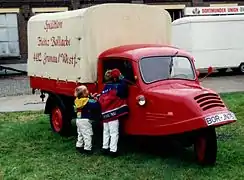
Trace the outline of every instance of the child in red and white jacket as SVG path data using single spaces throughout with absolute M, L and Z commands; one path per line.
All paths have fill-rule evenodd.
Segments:
M 118 152 L 117 146 L 119 138 L 119 119 L 120 117 L 128 114 L 129 110 L 126 101 L 126 99 L 128 95 L 128 87 L 126 82 L 125 81 L 123 76 L 118 69 L 114 69 L 112 70 L 107 72 L 106 75 L 110 78 L 110 82 L 106 83 L 104 88 L 99 98 L 99 102 L 101 106 L 102 113 L 103 129 L 103 145 L 102 150 L 104 154 L 108 153 L 112 156 L 116 156 L 118 155 L 117 150 Z

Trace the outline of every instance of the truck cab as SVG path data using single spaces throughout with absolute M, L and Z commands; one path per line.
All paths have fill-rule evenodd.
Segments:
M 217 111 L 225 111 L 227 110 L 223 102 L 218 95 L 214 92 L 201 86 L 198 79 L 198 74 L 195 68 L 193 57 L 186 52 L 175 47 L 158 45 L 144 45 L 134 45 L 122 46 L 110 49 L 100 54 L 98 63 L 98 91 L 101 91 L 104 85 L 104 73 L 109 69 L 118 68 L 125 77 L 129 86 L 129 95 L 128 102 L 130 110 L 130 114 L 125 121 L 124 130 L 126 134 L 137 135 L 164 135 L 177 134 L 202 128 L 209 126 L 203 118 Z M 219 125 L 229 122 L 215 122 Z
M 104 86 L 104 74 L 108 69 L 118 68 L 125 77 L 129 86 L 129 98 L 127 99 L 130 110 L 130 114 L 122 121 L 124 133 L 130 135 L 163 136 L 173 135 L 178 136 L 180 140 L 189 146 L 193 144 L 198 162 L 202 164 L 215 164 L 217 153 L 217 140 L 215 128 L 227 124 L 237 121 L 235 115 L 227 109 L 220 96 L 215 92 L 209 89 L 202 87 L 198 78 L 199 73 L 194 66 L 194 58 L 188 53 L 175 47 L 151 44 L 138 44 L 136 45 L 128 45 L 116 47 L 105 51 L 99 55 L 98 64 L 98 91 L 102 90 Z

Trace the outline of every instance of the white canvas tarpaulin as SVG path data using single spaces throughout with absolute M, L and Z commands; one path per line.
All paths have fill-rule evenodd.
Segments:
M 97 59 L 99 54 L 110 48 L 122 45 L 143 43 L 164 44 L 170 44 L 171 36 L 171 18 L 167 11 L 163 9 L 147 5 L 129 4 L 104 4 L 78 10 L 54 13 L 40 14 L 33 16 L 28 23 L 28 74 L 31 76 L 39 76 L 54 79 L 73 81 L 78 81 L 82 83 L 94 83 L 97 79 Z

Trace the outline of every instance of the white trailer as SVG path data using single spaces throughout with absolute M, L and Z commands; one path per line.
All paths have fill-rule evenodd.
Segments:
M 230 15 L 226 16 L 204 16 L 186 17 L 173 21 L 172 26 L 172 41 L 173 45 L 184 49 L 192 54 L 195 58 L 195 62 L 196 68 L 200 70 L 204 70 L 210 66 L 211 66 L 218 70 L 223 72 L 230 68 L 235 71 L 240 71 L 244 73 L 244 19 L 244 15 Z

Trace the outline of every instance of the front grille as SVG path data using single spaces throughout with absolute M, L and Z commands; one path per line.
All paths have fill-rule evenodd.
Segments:
M 219 96 L 219 95 L 212 93 L 205 93 L 207 94 L 202 94 L 197 96 L 194 98 L 199 105 L 202 109 L 204 111 L 208 110 L 212 108 L 219 107 L 225 107 L 225 106 L 223 102 Z

